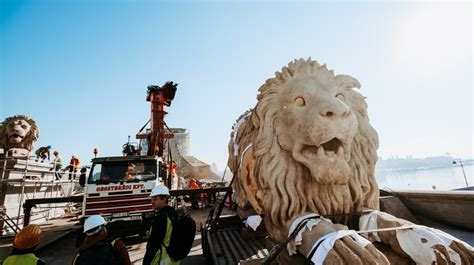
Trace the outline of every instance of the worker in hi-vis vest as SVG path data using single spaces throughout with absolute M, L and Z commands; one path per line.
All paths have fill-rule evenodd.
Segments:
M 3 265 L 45 265 L 46 263 L 35 255 L 34 251 L 36 247 L 40 244 L 43 238 L 43 234 L 41 228 L 35 224 L 31 224 L 26 226 L 18 233 L 14 239 L 13 244 L 13 249 L 11 255 L 4 260 Z
M 177 214 L 174 208 L 168 205 L 168 200 L 170 195 L 169 190 L 165 185 L 157 185 L 150 194 L 152 206 L 155 211 L 154 221 L 149 232 L 150 237 L 149 237 L 146 248 L 146 252 L 143 261 L 143 265 L 171 265 L 180 264 L 180 262 L 174 260 L 169 256 L 165 246 L 169 246 L 173 227 L 172 222 L 170 218 L 177 218 Z

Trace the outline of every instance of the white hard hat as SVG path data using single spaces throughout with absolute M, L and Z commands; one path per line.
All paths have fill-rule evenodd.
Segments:
M 168 196 L 170 195 L 169 190 L 165 185 L 158 185 L 154 187 L 150 195 L 150 197 L 154 197 L 160 195 L 164 195 Z
M 85 221 L 84 226 L 84 233 L 87 233 L 85 232 L 95 229 L 93 228 L 97 228 L 107 223 L 104 218 L 100 215 L 92 215 Z

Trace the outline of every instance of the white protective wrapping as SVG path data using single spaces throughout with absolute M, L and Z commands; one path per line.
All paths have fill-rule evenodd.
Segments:
M 313 218 L 308 220 L 304 228 L 301 229 L 293 240 L 290 241 L 287 245 L 287 249 L 290 256 L 295 254 L 297 253 L 296 249 L 298 245 L 301 245 L 303 232 L 307 229 L 307 230 L 311 231 L 313 227 L 319 223 L 319 222 L 324 221 L 331 223 L 333 222 L 329 221 L 331 220 L 321 217 L 317 218 Z M 296 228 L 304 219 L 312 217 L 317 217 L 320 215 L 312 213 L 314 214 L 309 214 L 303 215 L 294 220 L 291 225 L 290 228 L 288 236 L 289 237 L 293 232 Z
M 461 258 L 458 253 L 449 247 L 454 240 L 465 245 L 470 251 L 474 251 L 474 249 L 468 244 L 442 231 L 432 228 L 418 225 L 414 225 L 412 229 L 397 230 L 396 235 L 401 248 L 407 254 L 418 264 L 431 264 L 436 263 L 435 249 L 433 247 L 436 245 L 443 245 L 448 252 L 450 260 L 456 264 L 461 264 Z M 445 256 L 442 253 L 441 256 Z
M 246 146 L 241 155 L 240 164 L 239 166 L 241 169 L 243 158 L 245 154 L 248 150 L 249 149 L 252 147 L 252 144 L 248 144 L 250 145 Z
M 317 241 L 315 243 L 311 249 L 310 254 L 316 246 L 318 246 L 311 260 L 315 265 L 322 265 L 329 251 L 334 247 L 335 241 L 343 237 L 348 236 L 352 237 L 356 243 L 363 247 L 364 247 L 371 243 L 370 241 L 359 235 L 356 231 L 352 230 L 340 230 L 328 234 L 322 237 Z
M 474 248 L 467 243 L 452 236 L 440 230 L 424 226 L 412 224 L 408 224 L 399 227 L 395 227 L 397 240 L 402 250 L 414 261 L 418 264 L 429 264 L 436 263 L 436 257 L 435 253 L 438 252 L 433 246 L 440 245 L 444 246 L 447 251 L 450 260 L 456 264 L 461 264 L 461 258 L 458 253 L 449 247 L 453 240 L 463 244 L 469 251 L 474 251 Z M 386 214 L 389 218 L 393 218 L 393 217 L 383 212 L 375 211 L 375 210 L 361 216 L 359 226 L 361 231 L 378 229 L 377 224 L 377 216 L 382 217 Z M 382 242 L 377 232 L 369 232 L 369 239 L 380 242 Z M 445 254 L 440 253 L 442 257 Z
M 241 117 L 237 121 L 233 127 L 233 131 L 234 147 L 234 156 L 237 156 L 238 154 L 238 146 L 236 142 L 238 132 L 240 127 L 246 120 L 251 114 L 252 112 L 249 111 L 247 114 Z
M 255 231 L 256 231 L 262 220 L 261 216 L 259 215 L 250 215 L 252 216 L 248 216 L 245 222 L 246 226 L 250 227 Z
M 359 224 L 359 228 L 361 231 L 370 230 L 374 230 L 378 229 L 377 220 L 377 216 L 379 212 L 374 210 L 375 211 L 366 212 L 360 217 Z M 370 232 L 366 237 L 367 239 L 375 241 L 380 242 L 381 240 L 377 232 Z

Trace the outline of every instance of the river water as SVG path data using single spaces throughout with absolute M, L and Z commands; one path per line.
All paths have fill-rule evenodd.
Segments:
M 409 170 L 387 171 L 376 171 L 377 182 L 380 189 L 387 188 L 395 190 L 448 190 L 466 187 L 466 182 L 464 178 L 462 170 L 459 165 L 454 165 L 450 167 L 437 168 L 420 170 Z M 464 165 L 464 169 L 467 181 L 469 186 L 474 186 L 474 179 L 473 175 L 474 169 L 474 165 L 470 164 L 471 165 Z

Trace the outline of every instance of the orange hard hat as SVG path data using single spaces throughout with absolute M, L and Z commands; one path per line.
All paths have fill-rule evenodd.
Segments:
M 34 224 L 30 224 L 26 226 L 16 235 L 16 236 L 13 242 L 13 247 L 19 249 L 28 249 L 32 248 L 36 246 L 41 242 L 43 238 L 43 234 L 41 229 L 38 225 Z

